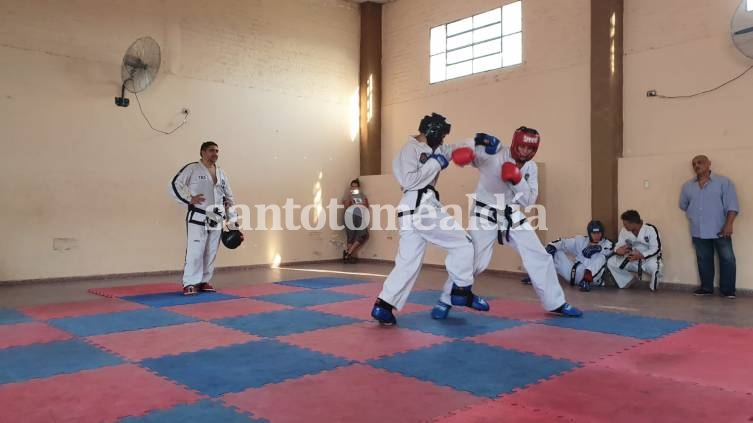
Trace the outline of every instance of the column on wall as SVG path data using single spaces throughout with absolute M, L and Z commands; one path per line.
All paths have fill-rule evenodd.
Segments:
M 382 4 L 370 2 L 365 2 L 360 4 L 361 12 L 360 70 L 359 80 L 360 92 L 360 175 L 377 175 L 381 173 L 381 61 L 382 39 Z
M 618 158 L 622 156 L 623 116 L 622 102 L 623 96 L 623 77 L 622 68 L 623 46 L 623 0 L 591 0 L 591 76 L 590 80 L 591 100 L 591 175 L 592 185 L 591 208 L 592 217 L 600 219 L 605 224 L 608 238 L 615 239 L 618 229 Z

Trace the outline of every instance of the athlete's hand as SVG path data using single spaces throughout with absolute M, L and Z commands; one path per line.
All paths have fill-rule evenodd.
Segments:
M 643 254 L 636 250 L 633 250 L 629 255 L 630 261 L 635 261 L 640 260 L 644 258 Z
M 193 205 L 202 204 L 205 200 L 203 194 L 199 194 L 195 196 L 192 196 L 190 202 Z

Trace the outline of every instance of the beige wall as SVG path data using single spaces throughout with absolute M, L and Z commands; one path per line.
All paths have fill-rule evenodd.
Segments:
M 501 2 L 486 0 L 457 1 L 453 0 L 412 0 L 388 3 L 384 9 L 383 56 L 383 173 L 392 173 L 391 161 L 409 134 L 415 134 L 420 118 L 431 112 L 443 113 L 453 125 L 450 142 L 481 132 L 494 133 L 507 143 L 516 127 L 525 125 L 537 128 L 542 134 L 542 146 L 537 156 L 538 161 L 546 162 L 547 180 L 558 183 L 542 183 L 542 197 L 546 197 L 549 206 L 547 220 L 549 229 L 543 238 L 551 240 L 567 234 L 582 232 L 590 217 L 590 118 L 589 114 L 590 0 L 569 0 L 566 7 L 553 7 L 550 0 L 525 0 L 523 4 L 523 64 L 510 69 L 498 70 L 432 85 L 428 84 L 429 28 L 501 6 Z M 477 177 L 472 170 L 451 169 L 443 173 L 438 187 L 442 193 L 443 202 L 448 203 L 447 194 L 465 182 L 469 193 L 474 190 Z M 519 260 L 505 248 L 501 248 L 491 267 L 496 269 L 519 270 Z M 442 260 L 442 256 L 435 256 L 430 252 L 427 257 L 433 261 Z
M 182 209 L 168 198 L 167 183 L 181 165 L 196 159 L 199 142 L 211 138 L 221 145 L 221 164 L 228 172 L 240 203 L 283 205 L 288 197 L 303 205 L 339 196 L 358 169 L 357 122 L 352 106 L 357 103 L 359 14 L 357 5 L 341 0 L 157 1 L 139 0 L 127 2 L 87 0 L 71 3 L 11 0 L 0 3 L 0 121 L 8 176 L 0 181 L 0 191 L 8 201 L 1 214 L 7 229 L 0 248 L 0 281 L 180 269 L 183 258 L 184 227 Z M 384 5 L 383 52 L 383 175 L 363 178 L 372 201 L 395 205 L 400 195 L 391 173 L 391 160 L 423 115 L 434 111 L 446 114 L 454 126 L 451 141 L 485 130 L 506 140 L 521 123 L 541 130 L 544 142 L 536 159 L 547 164 L 541 193 L 549 207 L 547 240 L 580 231 L 590 216 L 589 0 L 570 0 L 566 7 L 553 7 L 549 0 L 524 0 L 524 62 L 521 66 L 428 85 L 428 28 L 500 6 L 492 0 L 402 0 Z M 753 229 L 745 215 L 751 197 L 744 182 L 747 158 L 751 156 L 746 98 L 753 94 L 748 75 L 718 91 L 688 100 L 646 99 L 645 91 L 653 88 L 666 95 L 690 93 L 713 87 L 741 72 L 751 62 L 735 50 L 728 37 L 729 21 L 738 0 L 629 0 L 625 1 L 624 158 L 620 160 L 620 209 L 636 208 L 663 233 L 667 280 L 694 285 L 697 279 L 686 221 L 676 204 L 680 184 L 691 176 L 688 163 L 693 154 L 708 153 L 715 170 L 736 180 L 743 212 L 736 225 L 736 255 L 743 258 L 753 247 L 744 235 Z M 278 253 L 283 261 L 338 258 L 343 234 L 325 228 L 320 231 L 250 231 L 241 250 L 220 252 L 218 266 L 270 263 Z M 122 53 L 134 39 L 149 34 L 162 45 L 162 68 L 155 83 L 141 94 L 146 113 L 160 129 L 179 123 L 181 107 L 192 111 L 188 124 L 170 137 L 153 133 L 140 116 L 133 96 L 127 110 L 112 105 L 120 84 L 119 69 Z M 453 168 L 443 173 L 440 186 L 445 202 L 464 199 L 477 180 L 471 170 Z M 364 251 L 365 256 L 392 259 L 398 234 L 382 233 Z M 503 248 L 491 268 L 517 271 L 520 261 Z M 753 289 L 752 268 L 740 260 L 737 286 Z M 432 249 L 426 259 L 439 264 L 444 256 Z M 254 209 L 249 217 L 256 227 L 257 214 Z
M 689 99 L 669 100 L 645 97 L 646 90 L 657 89 L 659 94 L 672 95 L 690 94 L 712 88 L 741 73 L 752 62 L 736 50 L 729 37 L 730 20 L 739 0 L 698 0 L 690 2 L 681 0 L 626 0 L 625 5 L 624 116 L 624 158 L 620 160 L 620 209 L 635 208 L 640 211 L 644 219 L 657 225 L 661 233 L 666 261 L 666 280 L 689 284 L 698 284 L 694 253 L 685 216 L 677 207 L 679 192 L 683 182 L 691 178 L 690 159 L 697 154 L 706 154 L 712 159 L 712 170 L 729 177 L 736 183 L 742 211 L 735 225 L 734 245 L 738 263 L 737 287 L 753 289 L 753 266 L 743 259 L 753 253 L 753 242 L 748 235 L 753 232 L 753 222 L 746 217 L 751 203 L 751 191 L 747 182 L 749 159 L 753 154 L 751 140 L 749 99 L 753 96 L 750 74 L 716 91 Z
M 0 115 L 6 176 L 0 183 L 6 204 L 3 208 L 4 234 L 0 250 L 0 280 L 10 280 L 182 269 L 185 240 L 184 211 L 168 197 L 168 182 L 183 164 L 197 159 L 200 141 L 213 139 L 221 146 L 220 163 L 227 171 L 239 202 L 250 204 L 284 204 L 287 197 L 299 204 L 311 204 L 320 189 L 322 198 L 339 197 L 347 181 L 358 173 L 358 145 L 351 135 L 358 118 L 352 111 L 358 84 L 359 7 L 343 0 L 178 1 L 164 0 L 50 2 L 39 0 L 11 0 L 0 3 Z M 326 228 L 319 232 L 293 231 L 246 232 L 247 241 L 238 251 L 220 251 L 218 266 L 270 263 L 276 253 L 285 261 L 337 258 L 340 248 L 331 241 L 341 235 Z M 141 96 L 145 111 L 156 127 L 169 128 L 179 121 L 181 107 L 192 110 L 187 125 L 168 137 L 151 131 L 141 117 L 133 94 L 130 108 L 117 108 L 112 101 L 120 87 L 120 60 L 130 43 L 143 35 L 150 35 L 162 46 L 162 67 L 156 80 Z

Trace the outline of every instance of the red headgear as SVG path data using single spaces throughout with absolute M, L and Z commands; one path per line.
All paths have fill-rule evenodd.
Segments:
M 538 149 L 540 142 L 540 134 L 534 129 L 523 126 L 516 130 L 513 136 L 511 146 L 511 156 L 517 161 L 525 162 L 531 160 L 535 155 Z M 521 156 L 518 150 L 519 146 L 526 146 L 532 148 L 531 154 L 526 157 Z

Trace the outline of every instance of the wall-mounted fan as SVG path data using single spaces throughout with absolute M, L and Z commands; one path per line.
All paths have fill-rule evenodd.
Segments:
M 136 99 L 141 113 L 151 129 L 162 134 L 171 134 L 181 127 L 185 124 L 190 113 L 189 108 L 184 108 L 180 111 L 183 116 L 183 121 L 176 127 L 170 131 L 164 131 L 154 127 L 144 113 L 139 97 L 138 93 L 146 89 L 155 79 L 160 67 L 161 59 L 161 50 L 159 44 L 152 38 L 147 36 L 138 39 L 128 48 L 123 58 L 121 69 L 121 74 L 122 84 L 120 97 L 115 97 L 115 105 L 122 107 L 128 107 L 130 102 L 125 96 L 126 90 L 134 94 Z
M 749 58 L 753 58 L 753 1 L 749 0 L 742 0 L 733 16 L 731 24 L 731 36 L 733 43 L 738 49 L 743 54 Z
M 156 77 L 159 70 L 161 59 L 161 50 L 159 44 L 149 36 L 137 39 L 127 50 L 123 58 L 121 69 L 121 77 L 122 81 L 121 96 L 114 99 L 117 106 L 126 107 L 129 105 L 129 100 L 125 96 L 125 90 L 134 93 L 140 92 L 147 88 Z

